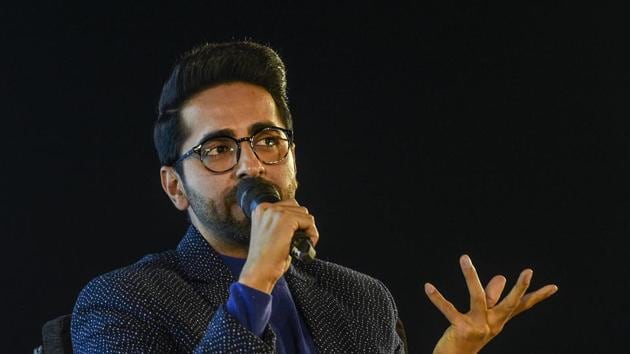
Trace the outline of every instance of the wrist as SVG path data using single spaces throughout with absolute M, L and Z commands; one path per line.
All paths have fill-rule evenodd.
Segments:
M 239 277 L 238 282 L 249 287 L 268 294 L 272 294 L 271 293 L 279 277 L 276 277 L 266 272 L 259 269 L 254 271 L 250 270 L 246 267 L 244 267 Z
M 444 345 L 440 346 L 439 343 L 434 349 L 433 354 L 478 354 L 480 350 L 470 349 L 465 349 L 462 347 L 460 347 L 453 345 L 449 347 L 448 345 Z
M 469 341 L 455 335 L 455 330 L 451 325 L 444 333 L 436 345 L 433 351 L 433 354 L 478 354 L 481 349 L 484 345 L 484 343 L 476 341 Z

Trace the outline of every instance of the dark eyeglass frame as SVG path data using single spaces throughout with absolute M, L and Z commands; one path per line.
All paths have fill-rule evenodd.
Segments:
M 181 156 L 172 165 L 176 166 L 194 154 L 198 156 L 200 161 L 205 168 L 214 173 L 223 173 L 231 170 L 239 163 L 241 152 L 241 143 L 247 141 L 249 144 L 254 154 L 259 161 L 267 165 L 274 165 L 280 163 L 286 159 L 293 144 L 293 132 L 292 130 L 274 126 L 268 126 L 256 131 L 252 135 L 240 138 L 235 138 L 231 136 L 227 135 L 214 136 L 204 140 L 189 150 Z M 203 163 L 203 158 L 201 154 L 201 150 L 204 144 L 211 140 L 217 139 L 220 138 L 226 138 L 234 141 L 237 147 L 236 156 L 236 160 L 233 166 L 225 170 L 217 171 L 211 169 Z M 256 151 L 253 138 L 257 135 L 264 131 L 268 131 L 269 130 L 276 130 L 284 132 L 287 135 L 288 147 L 287 153 L 283 157 L 276 161 L 268 162 L 261 160 Z

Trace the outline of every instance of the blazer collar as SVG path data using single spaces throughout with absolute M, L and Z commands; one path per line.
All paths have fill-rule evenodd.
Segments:
M 218 283 L 227 287 L 236 280 L 232 275 L 229 269 L 220 256 L 209 244 L 194 225 L 190 225 L 185 235 L 178 245 L 177 250 L 182 268 L 189 278 L 203 282 L 207 282 Z
M 233 282 L 237 280 L 232 276 L 228 267 L 223 261 L 221 257 L 208 243 L 195 226 L 191 225 L 177 247 L 177 252 L 179 256 L 181 266 L 190 279 L 206 282 L 214 282 L 219 281 L 229 286 Z M 302 288 L 308 289 L 315 283 L 315 277 L 306 270 L 310 267 L 296 260 L 289 268 L 285 275 L 287 281 Z
M 343 352 L 349 352 L 352 348 L 346 346 L 353 341 L 347 336 L 348 330 L 330 331 L 330 326 L 322 326 L 322 324 L 335 324 L 336 329 L 351 329 L 352 325 L 349 321 L 347 315 L 339 310 L 345 307 L 331 291 L 327 290 L 329 285 L 324 284 L 331 280 L 322 279 L 325 275 L 326 262 L 317 259 L 308 264 L 298 261 L 293 262 L 291 266 L 285 274 L 286 279 L 295 303 L 311 332 L 312 337 L 319 351 L 327 351 L 326 348 L 339 348 Z
M 330 310 L 342 308 L 335 297 L 321 286 L 318 276 L 322 276 L 322 269 L 326 263 L 315 259 L 312 263 L 306 264 L 295 260 L 284 275 L 295 303 L 311 331 L 311 335 L 318 348 L 334 348 L 349 343 L 344 331 L 337 333 L 330 333 L 322 323 L 336 323 L 337 328 L 352 328 L 347 319 L 336 311 Z M 179 263 L 183 271 L 191 281 L 201 283 L 195 285 L 203 296 L 218 305 L 228 300 L 230 285 L 237 280 L 232 275 L 228 267 L 223 261 L 220 255 L 212 248 L 195 227 L 191 224 L 177 248 Z

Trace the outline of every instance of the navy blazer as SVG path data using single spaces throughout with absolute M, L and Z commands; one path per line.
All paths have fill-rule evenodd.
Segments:
M 236 281 L 220 257 L 209 245 L 195 227 L 191 226 L 176 249 L 146 256 L 136 263 L 100 276 L 91 281 L 80 293 L 73 312 L 71 328 L 73 346 L 75 353 L 177 353 L 181 352 L 210 353 L 238 352 L 251 353 L 275 353 L 275 335 L 269 324 L 260 338 L 243 327 L 240 322 L 226 311 L 225 304 L 228 298 L 230 284 Z M 309 328 L 318 353 L 396 353 L 405 351 L 404 335 L 397 333 L 398 313 L 394 301 L 389 291 L 380 281 L 359 272 L 322 260 L 316 260 L 308 264 L 295 261 L 284 275 L 297 308 Z

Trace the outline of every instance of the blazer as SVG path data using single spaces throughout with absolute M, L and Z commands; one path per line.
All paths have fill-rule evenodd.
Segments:
M 224 307 L 229 295 L 229 286 L 236 281 L 225 264 L 194 226 L 190 227 L 176 249 L 146 256 L 136 263 L 100 276 L 89 282 L 79 294 L 72 315 L 71 329 L 73 348 L 76 353 L 231 353 L 235 352 L 254 353 L 275 353 L 275 334 L 268 324 L 260 338 L 246 329 Z M 395 303 L 388 289 L 377 279 L 330 262 L 316 260 L 307 264 L 295 260 L 284 275 L 297 308 L 309 328 L 318 353 L 397 353 L 406 351 L 406 341 Z

